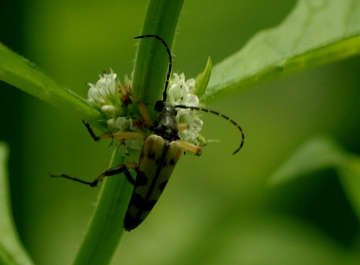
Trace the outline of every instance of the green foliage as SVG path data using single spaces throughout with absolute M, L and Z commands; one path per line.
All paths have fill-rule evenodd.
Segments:
M 296 150 L 269 178 L 272 184 L 276 185 L 280 185 L 294 180 L 294 178 L 306 177 L 321 171 L 331 169 L 335 169 L 344 186 L 347 196 L 358 216 L 360 216 L 360 157 L 349 153 L 344 150 L 333 140 L 326 137 L 316 137 L 311 139 L 310 139 Z
M 206 90 L 211 74 L 212 62 L 210 56 L 207 61 L 206 67 L 205 67 L 204 71 L 197 76 L 196 81 L 195 93 L 199 98 L 203 95 Z
M 0 211 L 1 215 L 0 222 L 0 264 L 21 265 L 29 265 L 33 264 L 19 239 L 14 223 L 11 212 L 9 197 L 9 191 L 7 175 L 7 170 L 8 148 L 5 144 L 0 142 Z
M 202 100 L 209 102 L 247 90 L 260 84 L 323 64 L 341 60 L 360 53 L 360 8 L 357 1 L 345 1 L 341 2 L 333 1 L 298 1 L 297 6 L 279 26 L 259 33 L 246 44 L 244 48 L 224 60 L 213 68 L 212 78 Z
M 93 119 L 96 113 L 86 102 L 86 101 L 70 90 L 58 85 L 57 82 L 32 63 L 10 50 L 2 44 L 0 42 L 0 60 L 1 64 L 0 71 L 0 79 L 38 98 L 56 106 L 80 112 L 83 117 L 87 117 Z
M 330 168 L 340 169 L 347 165 L 352 159 L 352 157 L 344 152 L 334 141 L 323 137 L 317 137 L 309 140 L 291 155 L 288 159 L 273 175 L 270 179 L 273 183 L 280 183 L 293 180 L 292 178 L 310 174 L 319 170 Z

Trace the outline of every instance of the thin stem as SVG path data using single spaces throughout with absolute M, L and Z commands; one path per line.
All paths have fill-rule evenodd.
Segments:
M 116 175 L 106 179 L 100 193 L 96 208 L 86 235 L 73 265 L 96 265 L 100 264 L 105 265 L 109 263 L 124 231 L 123 226 L 123 221 L 124 217 L 132 191 L 132 187 L 123 175 Z M 164 48 L 157 40 L 143 40 L 140 43 L 136 59 L 132 90 L 142 103 L 153 103 L 161 97 L 168 65 L 168 56 Z M 167 44 L 171 47 L 183 1 L 184 0 L 175 0 L 170 3 L 166 0 L 152 0 L 149 5 L 143 29 L 143 34 L 155 34 L 160 36 L 166 40 Z M 125 162 L 116 154 L 110 166 L 115 166 Z M 132 153 L 132 159 L 137 159 L 138 155 Z
M 108 264 L 124 231 L 122 227 L 123 220 L 132 191 L 132 186 L 123 175 L 116 175 L 106 179 L 104 184 L 101 189 L 98 200 L 97 205 L 88 230 L 77 256 L 74 264 L 78 265 L 87 264 Z M 115 149 L 112 161 L 111 166 L 115 166 L 121 164 L 124 160 L 116 154 L 119 154 Z
M 149 104 L 154 104 L 157 100 L 162 99 L 162 95 L 165 84 L 165 80 L 169 61 L 167 52 L 162 43 L 155 39 L 143 39 L 139 41 L 139 46 L 137 52 L 134 73 L 133 87 L 132 88 L 140 101 Z M 140 35 L 144 35 L 151 34 L 159 36 L 166 42 L 170 50 L 172 46 L 177 24 L 182 6 L 184 0 L 176 0 L 171 2 L 164 0 L 155 0 L 150 3 L 142 32 Z M 156 8 L 151 7 L 156 6 Z

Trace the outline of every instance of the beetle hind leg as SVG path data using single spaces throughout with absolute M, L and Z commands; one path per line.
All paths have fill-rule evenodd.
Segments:
M 124 174 L 126 178 L 130 183 L 130 184 L 135 185 L 135 181 L 132 177 L 129 171 L 137 168 L 137 164 L 135 163 L 127 163 L 129 164 L 125 164 L 111 168 L 108 169 L 99 175 L 94 181 L 90 182 L 64 174 L 55 175 L 51 174 L 49 175 L 52 177 L 61 177 L 67 179 L 87 185 L 91 187 L 96 187 L 98 183 L 104 179 L 106 177 L 108 177 L 122 173 L 124 173 Z
M 96 187 L 98 182 L 102 181 L 105 177 L 108 177 L 122 173 L 124 173 L 125 176 L 128 181 L 133 185 L 135 184 L 135 180 L 134 180 L 129 172 L 129 170 L 131 170 L 137 168 L 137 164 L 135 163 L 127 163 L 129 164 L 125 164 L 111 168 L 108 169 L 98 176 L 94 181 L 89 184 L 92 187 Z
M 92 182 L 85 181 L 81 179 L 76 178 L 65 174 L 54 175 L 54 174 L 49 173 L 49 176 L 52 177 L 60 177 L 71 180 L 77 182 L 84 184 L 89 185 L 91 186 Z

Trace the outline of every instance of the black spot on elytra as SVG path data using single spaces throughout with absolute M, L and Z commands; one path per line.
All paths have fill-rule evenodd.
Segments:
M 130 231 L 134 229 L 139 225 L 142 223 L 143 219 L 135 218 L 131 216 L 128 214 L 126 214 L 124 221 L 123 226 L 126 231 Z
M 158 200 L 150 200 L 148 201 L 143 198 L 138 194 L 134 193 L 130 201 L 129 205 L 132 205 L 139 209 L 137 210 L 144 211 L 149 211 L 153 208 L 157 201 Z
M 125 171 L 124 173 L 126 178 L 129 182 L 130 184 L 135 185 L 135 180 L 134 180 L 129 172 L 130 171 Z
M 147 177 L 145 176 L 144 172 L 140 171 L 137 172 L 136 182 L 136 186 L 139 186 L 146 185 L 148 181 Z
M 155 157 L 155 153 L 148 153 L 148 156 L 147 154 L 148 159 L 154 159 Z
M 159 185 L 159 189 L 161 193 L 162 193 L 165 188 L 167 184 L 168 180 L 167 180 L 163 182 Z
M 169 163 L 171 166 L 175 166 L 176 163 L 174 159 L 171 159 Z
M 167 162 L 165 161 L 164 160 L 162 166 L 165 168 L 167 166 Z

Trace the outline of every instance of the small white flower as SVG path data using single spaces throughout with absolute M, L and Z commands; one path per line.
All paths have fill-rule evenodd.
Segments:
M 111 70 L 109 74 L 103 73 L 95 84 L 88 83 L 89 88 L 88 95 L 88 103 L 99 110 L 102 115 L 102 119 L 98 119 L 107 127 L 106 129 L 107 133 L 111 133 L 131 131 L 142 133 L 141 131 L 133 126 L 133 120 L 130 118 L 124 117 L 124 111 L 121 100 L 121 97 L 127 93 L 124 87 L 132 84 L 128 77 L 125 77 L 126 86 L 122 86 L 116 74 Z M 127 139 L 125 140 L 113 140 L 113 144 L 119 146 L 121 155 L 125 155 L 128 148 L 139 150 L 143 144 L 143 139 Z
M 106 74 L 100 75 L 100 79 L 95 84 L 88 83 L 89 88 L 88 95 L 88 102 L 93 106 L 101 111 L 108 111 L 109 109 L 108 107 L 104 109 L 103 108 L 104 105 L 113 106 L 116 111 L 120 106 L 119 99 L 120 95 L 118 87 L 121 87 L 120 81 L 118 79 L 116 74 L 111 71 L 110 74 Z
M 179 75 L 177 74 L 173 74 L 173 78 L 170 82 L 170 87 L 168 91 L 168 98 L 169 102 L 173 105 L 183 105 L 195 107 L 199 107 L 199 101 L 198 97 L 194 94 L 195 88 L 195 80 L 193 79 L 185 80 L 185 76 L 183 73 Z M 183 140 L 191 143 L 198 144 L 199 131 L 201 131 L 203 123 L 198 117 L 195 110 L 187 109 L 182 109 L 178 108 L 176 119 L 179 124 L 182 123 L 188 124 L 189 128 L 178 133 L 181 138 Z
M 138 126 L 134 125 L 135 120 L 125 116 L 127 104 L 131 103 L 127 90 L 131 85 L 131 80 L 125 76 L 125 86 L 121 84 L 115 73 L 111 70 L 109 74 L 103 73 L 95 85 L 89 83 L 88 99 L 88 103 L 98 110 L 103 117 L 98 120 L 106 126 L 107 133 L 126 132 L 132 131 L 133 132 L 143 133 L 142 128 Z M 190 79 L 186 80 L 184 73 L 180 74 L 174 74 L 169 83 L 168 100 L 173 106 L 180 105 L 199 107 L 199 98 L 194 94 L 195 88 L 195 79 Z M 191 109 L 184 109 L 178 108 L 176 119 L 178 124 L 184 123 L 188 125 L 188 129 L 179 132 L 180 138 L 185 141 L 199 145 L 199 133 L 202 128 L 203 122 L 198 116 L 195 110 Z M 143 143 L 143 139 L 124 139 L 122 140 L 113 140 L 113 144 L 119 147 L 119 151 L 123 155 L 127 154 L 127 149 L 141 150 Z
M 102 113 L 108 117 L 113 117 L 115 115 L 116 111 L 115 107 L 111 105 L 103 105 L 101 108 Z
M 122 117 L 118 117 L 116 121 L 116 126 L 119 131 L 129 131 L 130 127 L 130 123 L 132 123 L 132 120 L 128 118 Z
M 116 123 L 115 119 L 108 119 L 107 121 L 106 119 L 107 126 L 110 131 L 115 131 L 116 129 Z

